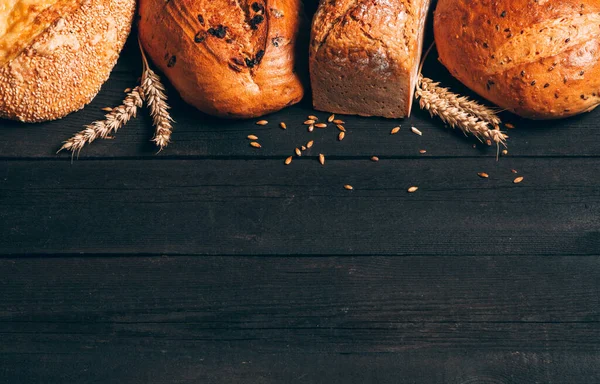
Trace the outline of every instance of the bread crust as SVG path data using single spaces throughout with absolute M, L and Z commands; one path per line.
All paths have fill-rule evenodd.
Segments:
M 302 84 L 295 70 L 295 47 L 300 27 L 302 5 L 300 0 L 260 0 L 256 1 L 238 0 L 182 0 L 166 2 L 162 0 L 141 0 L 139 28 L 142 45 L 156 66 L 166 75 L 185 101 L 208 114 L 229 118 L 251 118 L 274 112 L 300 101 L 304 93 Z
M 52 7 L 39 16 L 43 19 L 52 15 L 56 16 L 52 23 L 13 58 L 0 68 L 0 117 L 29 122 L 38 122 L 59 119 L 72 112 L 81 109 L 93 99 L 109 76 L 130 31 L 133 16 L 135 12 L 135 0 L 82 0 L 76 8 L 71 5 L 61 8 Z
M 482 96 L 501 107 L 527 118 L 538 119 L 564 118 L 592 110 L 600 104 L 600 2 L 593 0 L 532 1 L 528 0 L 477 1 L 465 0 L 439 0 L 434 19 L 435 38 L 440 60 L 456 78 Z
M 424 29 L 430 0 L 322 0 L 313 21 L 310 51 L 310 68 L 314 108 L 321 110 L 344 114 L 353 114 L 365 116 L 381 116 L 391 118 L 401 118 L 410 114 L 418 67 L 421 55 Z

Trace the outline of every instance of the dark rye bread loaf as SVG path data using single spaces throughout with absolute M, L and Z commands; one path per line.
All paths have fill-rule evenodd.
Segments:
M 344 114 L 352 114 L 366 116 L 381 116 L 391 118 L 402 118 L 410 114 L 422 48 L 424 31 L 430 0 L 322 0 L 313 21 L 310 51 L 310 70 L 314 107 L 319 110 Z
M 456 78 L 481 95 L 501 107 L 524 117 L 539 119 L 547 119 L 567 117 L 591 110 L 600 104 L 600 0 L 507 0 L 485 1 L 459 0 L 439 0 L 435 15 L 435 37 L 440 60 Z
M 208 114 L 232 118 L 252 118 L 273 112 L 300 101 L 303 96 L 303 87 L 295 69 L 295 47 L 300 25 L 302 5 L 300 0 L 179 0 L 175 1 L 153 0 L 140 0 L 139 32 L 142 45 L 155 64 L 166 75 L 185 101 Z

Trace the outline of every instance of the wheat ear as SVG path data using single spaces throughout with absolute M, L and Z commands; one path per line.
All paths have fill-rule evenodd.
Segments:
M 143 90 L 138 86 L 128 93 L 122 105 L 112 109 L 109 113 L 106 114 L 104 120 L 96 121 L 89 125 L 85 126 L 85 129 L 77 133 L 71 138 L 63 143 L 62 147 L 56 153 L 66 150 L 79 153 L 85 145 L 90 143 L 99 138 L 108 138 L 111 133 L 115 133 L 122 127 L 132 118 L 136 117 L 137 109 L 142 107 L 143 103 Z
M 169 111 L 170 107 L 167 103 L 167 97 L 165 93 L 165 89 L 159 77 L 150 67 L 142 46 L 138 39 L 139 46 L 143 61 L 143 72 L 141 81 L 141 85 L 153 122 L 155 129 L 155 135 L 152 140 L 159 148 L 159 152 L 163 150 L 171 141 L 172 127 L 173 120 L 170 115 Z
M 432 86 L 433 81 L 429 79 L 427 85 L 423 87 L 423 77 L 419 74 L 416 90 L 416 96 L 419 100 L 421 108 L 430 112 L 431 116 L 437 116 L 443 121 L 453 128 L 459 128 L 466 134 L 471 134 L 481 141 L 484 142 L 490 141 L 499 145 L 506 146 L 507 135 L 498 129 L 491 129 L 490 122 L 485 119 L 488 115 L 481 116 L 472 108 L 475 102 L 469 103 L 470 109 L 463 107 L 456 101 L 461 97 L 446 90 L 442 92 L 437 92 L 436 87 Z
M 451 92 L 448 88 L 441 87 L 439 82 L 435 82 L 431 79 L 425 77 L 421 77 L 421 86 L 423 90 L 429 90 L 438 94 L 442 99 L 446 99 L 449 104 L 462 109 L 469 114 L 489 123 L 495 127 L 499 126 L 501 124 L 501 120 L 497 115 L 497 110 L 495 110 L 479 103 L 464 96 L 461 96 Z

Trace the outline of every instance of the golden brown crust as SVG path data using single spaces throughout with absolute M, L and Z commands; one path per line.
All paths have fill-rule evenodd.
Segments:
M 108 78 L 129 33 L 135 9 L 135 0 L 82 0 L 74 10 L 67 7 L 58 10 L 54 7 L 51 14 L 58 16 L 42 33 L 37 35 L 17 56 L 0 67 L 0 117 L 30 122 L 35 122 L 58 119 L 72 112 L 82 108 L 93 99 L 102 85 Z
M 600 3 L 596 0 L 568 0 L 560 1 L 538 0 L 506 0 L 490 2 L 463 0 L 439 0 L 435 15 L 435 37 L 440 60 L 456 78 L 481 95 L 501 107 L 528 118 L 541 119 L 563 118 L 591 110 L 600 104 Z
M 232 118 L 251 118 L 274 112 L 284 107 L 299 102 L 303 96 L 303 87 L 294 69 L 295 61 L 295 46 L 300 24 L 301 0 L 183 0 L 166 2 L 162 0 L 141 0 L 140 5 L 140 15 L 139 28 L 142 45 L 157 67 L 166 75 L 185 101 L 208 114 Z
M 313 93 L 313 103 L 316 109 L 345 114 L 356 114 L 366 116 L 382 116 L 392 118 L 401 118 L 410 114 L 418 65 L 420 60 L 425 22 L 430 0 L 404 0 L 322 0 L 313 21 L 310 54 L 310 68 Z

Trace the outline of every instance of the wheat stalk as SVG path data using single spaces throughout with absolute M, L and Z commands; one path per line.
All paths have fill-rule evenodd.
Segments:
M 84 130 L 80 131 L 71 138 L 63 143 L 62 147 L 56 152 L 58 153 L 64 150 L 70 151 L 74 154 L 75 152 L 79 153 L 85 145 L 90 143 L 99 138 L 108 138 L 111 133 L 115 133 L 122 127 L 132 118 L 136 117 L 137 109 L 142 107 L 143 103 L 143 90 L 138 86 L 128 93 L 122 105 L 112 109 L 109 113 L 106 114 L 104 120 L 96 121 L 86 126 Z
M 143 61 L 143 72 L 141 81 L 141 85 L 145 99 L 149 108 L 155 130 L 155 135 L 152 140 L 159 148 L 159 152 L 163 150 L 171 141 L 172 125 L 173 120 L 170 115 L 169 111 L 170 107 L 167 103 L 167 97 L 165 93 L 165 89 L 159 77 L 150 67 L 139 38 L 138 40 Z
M 438 86 L 429 79 L 424 79 L 422 75 L 419 75 L 416 90 L 416 96 L 420 101 L 420 107 L 425 110 L 429 111 L 432 116 L 437 116 L 443 121 L 453 128 L 459 128 L 466 134 L 471 134 L 481 141 L 484 142 L 490 141 L 498 145 L 506 146 L 507 135 L 498 129 L 491 129 L 490 122 L 490 112 L 495 115 L 495 113 L 488 108 L 480 105 L 476 108 L 477 102 L 471 101 L 467 104 L 467 108 L 464 107 L 465 99 L 462 106 L 458 101 L 461 97 L 447 90 L 447 89 L 440 91 Z M 482 110 L 488 111 L 481 115 L 477 112 Z
M 468 97 L 458 95 L 452 92 L 447 88 L 441 87 L 439 82 L 435 82 L 431 79 L 421 76 L 421 87 L 425 90 L 429 90 L 438 94 L 442 99 L 446 99 L 451 105 L 462 109 L 469 114 L 489 123 L 496 127 L 497 127 L 501 124 L 501 120 L 497 115 L 497 111 L 468 98 Z

